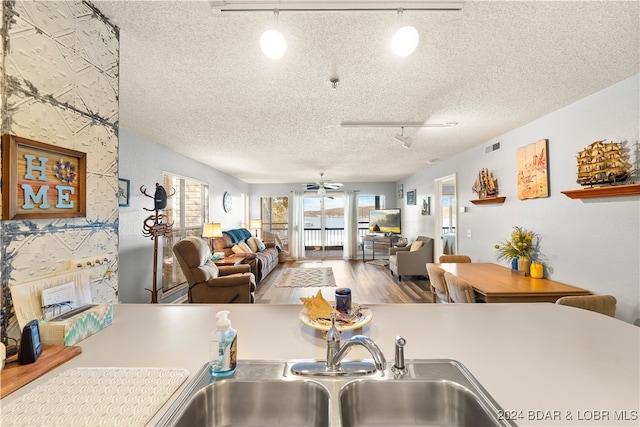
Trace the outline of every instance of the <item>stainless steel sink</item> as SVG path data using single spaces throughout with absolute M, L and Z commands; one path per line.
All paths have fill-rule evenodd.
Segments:
M 227 379 L 211 381 L 207 364 L 203 367 L 161 418 L 158 426 L 342 426 L 346 427 L 365 426 L 515 426 L 513 422 L 499 419 L 500 407 L 462 364 L 452 360 L 406 360 L 407 375 L 394 376 L 389 365 L 383 374 L 379 372 L 363 377 L 316 377 L 312 379 L 291 374 L 290 370 L 295 361 L 240 361 L 236 373 Z
M 371 426 L 491 426 L 500 424 L 494 422 L 490 409 L 485 406 L 475 393 L 457 383 L 448 380 L 381 382 L 377 381 L 359 380 L 348 384 L 340 391 L 340 402 L 342 423 L 343 427 Z

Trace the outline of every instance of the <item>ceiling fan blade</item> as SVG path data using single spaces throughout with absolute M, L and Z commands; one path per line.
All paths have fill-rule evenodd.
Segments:
M 306 186 L 306 190 L 317 190 L 319 189 L 319 185 L 317 184 L 302 184 Z
M 326 183 L 325 186 L 326 189 L 335 190 L 336 190 L 343 186 L 343 184 L 341 183 Z

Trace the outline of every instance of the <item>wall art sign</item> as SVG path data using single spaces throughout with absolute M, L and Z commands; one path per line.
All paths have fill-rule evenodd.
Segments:
M 416 190 L 414 189 L 412 190 L 408 190 L 406 193 L 406 201 L 407 205 L 416 205 Z
M 86 153 L 47 144 L 11 135 L 2 135 L 2 144 L 3 177 L 2 184 L 2 218 L 6 220 L 58 218 L 86 217 Z
M 517 149 L 516 155 L 517 167 L 517 185 L 518 197 L 520 200 L 527 199 L 549 197 L 548 160 L 548 140 L 544 139 L 539 141 Z

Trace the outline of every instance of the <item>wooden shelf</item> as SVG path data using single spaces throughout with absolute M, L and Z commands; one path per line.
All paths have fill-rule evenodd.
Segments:
M 501 196 L 499 197 L 494 197 L 478 199 L 474 200 L 470 200 L 470 202 L 477 205 L 478 204 L 501 204 L 505 202 L 506 196 Z
M 573 199 L 584 199 L 595 198 L 614 197 L 627 196 L 640 195 L 640 184 L 630 184 L 626 185 L 618 185 L 598 187 L 592 187 L 573 190 L 562 191 L 560 192 Z

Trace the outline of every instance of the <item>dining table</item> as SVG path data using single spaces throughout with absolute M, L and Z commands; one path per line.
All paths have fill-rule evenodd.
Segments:
M 554 302 L 561 297 L 570 296 L 591 295 L 590 291 L 577 287 L 545 278 L 534 278 L 512 269 L 493 263 L 475 263 L 436 263 L 440 268 L 468 282 L 473 287 L 476 299 L 487 303 L 518 302 Z

